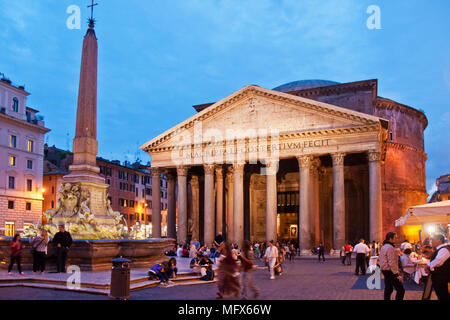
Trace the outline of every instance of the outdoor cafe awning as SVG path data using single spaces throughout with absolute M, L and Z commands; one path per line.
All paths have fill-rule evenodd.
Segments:
M 427 223 L 440 224 L 450 224 L 450 200 L 446 201 L 436 202 L 422 205 L 415 206 L 408 208 L 406 214 L 396 221 L 395 224 L 396 227 L 404 225 L 422 225 Z

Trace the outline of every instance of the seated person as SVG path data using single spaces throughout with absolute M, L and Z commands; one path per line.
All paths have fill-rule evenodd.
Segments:
M 199 264 L 201 257 L 202 259 L 202 254 L 199 252 L 196 257 L 192 258 L 190 262 L 190 268 L 191 268 L 193 272 L 198 273 L 201 271 L 200 262 Z
M 167 285 L 169 281 L 169 280 L 166 273 L 167 266 L 167 262 L 158 264 L 152 266 L 148 273 L 149 277 L 149 280 L 160 280 L 161 285 Z
M 415 265 L 411 259 L 410 257 L 411 251 L 412 250 L 408 248 L 406 249 L 405 249 L 403 254 L 400 259 L 401 259 L 401 262 L 402 270 L 406 273 L 410 275 L 414 273 L 415 271 Z
M 186 246 L 184 247 L 183 247 L 181 255 L 181 257 L 189 258 L 189 254 L 190 254 L 189 250 Z
M 178 245 L 178 248 L 176 252 L 177 253 L 177 257 L 182 257 L 182 253 L 183 249 L 182 245 Z
M 167 268 L 166 273 L 169 279 L 172 278 L 176 278 L 178 269 L 177 268 L 176 266 L 177 262 L 175 258 L 171 258 L 167 263 Z
M 201 271 L 201 276 L 200 280 L 209 281 L 214 279 L 214 272 L 212 268 L 213 263 L 209 258 L 207 255 L 205 255 L 200 259 L 199 264 L 201 268 L 200 273 Z

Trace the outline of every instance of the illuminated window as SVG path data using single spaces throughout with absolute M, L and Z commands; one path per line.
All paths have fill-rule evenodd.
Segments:
M 18 112 L 19 106 L 19 102 L 17 98 L 15 97 L 14 96 L 13 101 L 12 109 L 14 112 Z
M 12 156 L 9 156 L 9 165 L 12 166 L 16 166 L 16 157 Z
M 15 234 L 15 223 L 13 222 L 5 222 L 5 236 L 9 237 L 13 237 Z
M 32 152 L 34 151 L 34 142 L 32 140 L 28 140 L 27 143 L 27 151 Z
M 12 148 L 16 148 L 17 137 L 13 135 L 10 135 L 10 147 Z

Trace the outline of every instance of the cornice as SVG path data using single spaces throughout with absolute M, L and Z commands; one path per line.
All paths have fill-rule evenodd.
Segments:
M 390 110 L 392 110 L 411 115 L 419 119 L 423 124 L 425 130 L 426 126 L 427 128 L 428 122 L 426 115 L 421 111 L 409 106 L 393 101 L 393 100 L 381 97 L 377 97 L 376 102 L 376 108 Z

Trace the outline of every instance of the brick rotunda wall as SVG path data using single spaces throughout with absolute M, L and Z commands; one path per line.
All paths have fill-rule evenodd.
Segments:
M 402 228 L 395 228 L 395 220 L 402 216 L 408 207 L 426 203 L 427 199 L 426 187 L 425 162 L 427 158 L 424 149 L 424 131 L 427 125 L 427 120 L 424 113 L 410 107 L 395 102 L 391 100 L 378 97 L 376 102 L 375 115 L 386 119 L 390 121 L 390 125 L 389 129 L 390 135 L 388 138 L 385 161 L 382 167 L 383 173 L 382 188 L 383 196 L 383 234 L 389 231 L 394 231 L 399 233 L 401 238 L 405 237 Z

